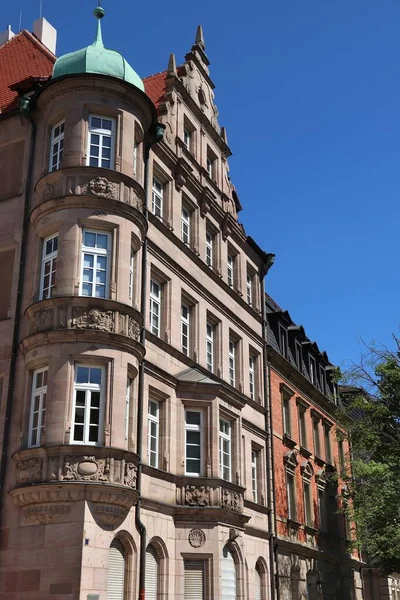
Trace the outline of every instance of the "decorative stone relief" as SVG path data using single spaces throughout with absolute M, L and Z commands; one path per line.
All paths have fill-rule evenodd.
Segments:
M 42 476 L 41 470 L 42 464 L 40 459 L 36 458 L 29 458 L 21 460 L 17 463 L 17 471 L 16 478 L 17 484 L 22 484 L 36 482 L 41 480 Z
M 205 533 L 200 529 L 193 529 L 189 532 L 188 539 L 189 543 L 192 547 L 197 548 L 198 548 L 202 547 L 205 543 L 206 539 Z
M 98 524 L 103 526 L 109 528 L 113 529 L 120 526 L 125 519 L 129 511 L 125 508 L 118 506 L 106 504 L 101 504 L 97 503 L 92 506 L 91 510 L 95 519 Z
M 46 309 L 36 313 L 33 320 L 30 324 L 30 334 L 37 332 L 45 331 L 51 328 L 53 324 L 53 309 Z
M 195 506 L 204 507 L 210 505 L 210 490 L 209 486 L 193 486 L 187 485 L 185 489 L 185 505 L 191 506 Z
M 61 181 L 57 181 L 52 184 L 48 184 L 45 188 L 43 192 L 43 201 L 47 201 L 54 198 L 58 198 L 62 196 L 63 194 L 62 186 L 62 182 Z
M 128 337 L 129 337 L 135 340 L 139 340 L 140 334 L 140 327 L 139 325 L 133 318 L 129 317 L 128 320 Z
M 66 456 L 64 462 L 61 479 L 67 481 L 108 481 L 109 465 L 109 459 L 96 458 L 95 456 Z
M 97 196 L 105 198 L 118 199 L 118 184 L 114 182 L 109 181 L 107 178 L 99 176 L 82 185 L 81 190 L 82 194 L 86 194 L 90 193 Z
M 59 521 L 59 518 L 68 514 L 71 510 L 71 505 L 59 503 L 47 503 L 45 504 L 35 504 L 28 506 L 23 509 L 24 516 L 33 524 L 50 524 Z
M 73 310 L 73 316 L 72 327 L 76 328 L 93 329 L 110 332 L 114 330 L 113 311 L 103 311 L 93 308 L 75 308 Z
M 238 493 L 224 488 L 222 491 L 222 496 L 221 505 L 222 507 L 235 512 L 241 513 L 242 511 L 241 495 Z
M 125 465 L 125 469 L 124 484 L 135 489 L 136 488 L 137 474 L 137 466 L 133 463 L 126 463 Z

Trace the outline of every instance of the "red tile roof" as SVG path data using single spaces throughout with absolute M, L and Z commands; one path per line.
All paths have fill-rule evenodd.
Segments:
M 166 71 L 144 78 L 143 80 L 145 87 L 145 91 L 157 108 L 162 101 L 165 94 L 166 88 L 166 78 L 167 72 Z
M 11 90 L 10 86 L 28 78 L 40 78 L 49 77 L 52 73 L 53 65 L 56 58 L 47 48 L 28 31 L 24 30 L 0 47 L 0 113 L 4 113 L 16 107 L 18 95 L 17 90 Z

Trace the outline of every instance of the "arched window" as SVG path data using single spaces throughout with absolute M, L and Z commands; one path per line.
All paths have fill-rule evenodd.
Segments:
M 255 600 L 266 600 L 267 596 L 267 567 L 264 560 L 260 557 L 257 561 L 255 568 L 255 592 L 254 597 L 255 595 Z
M 262 574 L 258 569 L 256 565 L 255 574 L 255 600 L 262 600 Z
M 232 551 L 230 550 L 228 546 L 225 546 L 222 553 L 221 566 L 221 592 L 220 597 L 226 600 L 236 600 L 237 595 L 236 572 L 236 567 Z
M 119 539 L 114 539 L 110 545 L 109 556 L 107 600 L 124 600 L 125 592 L 126 555 L 124 547 Z
M 158 559 L 157 554 L 153 546 L 149 545 L 146 551 L 146 560 L 145 583 L 145 600 L 157 600 L 158 596 L 159 578 L 159 563 Z

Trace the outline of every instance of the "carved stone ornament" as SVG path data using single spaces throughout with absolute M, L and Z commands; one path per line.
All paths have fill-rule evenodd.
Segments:
M 131 463 L 126 463 L 125 466 L 125 470 L 124 483 L 125 485 L 133 488 L 136 489 L 137 473 L 137 467 L 135 464 Z
M 109 459 L 102 459 L 91 456 L 67 456 L 66 455 L 62 472 L 62 480 L 69 481 L 108 481 L 109 463 Z
M 35 482 L 40 481 L 42 476 L 41 469 L 41 460 L 37 458 L 29 458 L 21 460 L 17 463 L 17 467 L 16 480 L 17 484 L 23 484 L 29 482 Z
M 140 334 L 140 327 L 139 325 L 133 318 L 129 317 L 128 324 L 128 337 L 129 337 L 135 340 L 139 340 Z
M 94 504 L 91 510 L 95 519 L 98 524 L 108 528 L 113 529 L 120 526 L 123 522 L 127 516 L 129 511 L 125 508 L 120 506 L 116 506 L 107 504 Z
M 241 501 L 241 497 L 239 493 L 230 490 L 224 489 L 222 491 L 222 500 L 221 504 L 223 508 L 225 508 L 234 512 L 241 513 L 242 511 Z
M 36 313 L 33 320 L 30 324 L 30 334 L 37 332 L 45 331 L 51 328 L 53 324 L 53 309 L 46 309 Z
M 113 311 L 104 311 L 94 308 L 74 308 L 73 315 L 72 327 L 76 328 L 93 329 L 102 331 L 111 332 L 114 330 Z
M 210 490 L 209 486 L 193 486 L 187 485 L 185 489 L 185 505 L 191 506 L 195 506 L 204 507 L 210 505 Z
M 58 198 L 62 196 L 63 194 L 61 181 L 57 181 L 52 184 L 48 184 L 45 188 L 43 192 L 43 201 L 47 201 L 54 198 Z
M 71 510 L 71 505 L 61 503 L 57 502 L 57 503 L 34 504 L 23 508 L 23 512 L 26 519 L 33 524 L 50 524 L 59 521 L 59 518 L 68 514 Z
M 205 544 L 206 538 L 204 531 L 200 529 L 195 528 L 190 531 L 188 535 L 188 540 L 190 545 L 194 548 L 199 548 L 203 546 Z
M 90 180 L 89 183 L 82 185 L 82 193 L 86 194 L 90 193 L 97 196 L 105 198 L 118 199 L 118 184 L 109 181 L 107 178 L 99 176 Z

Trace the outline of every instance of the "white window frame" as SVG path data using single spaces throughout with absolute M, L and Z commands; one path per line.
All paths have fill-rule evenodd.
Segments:
M 134 138 L 133 157 L 133 172 L 134 178 L 137 174 L 137 164 L 138 154 L 138 150 L 139 144 L 138 143 Z
M 291 396 L 283 390 L 282 395 L 282 400 L 283 422 L 283 434 L 291 438 L 292 432 L 292 417 Z
M 115 153 L 116 131 L 116 122 L 114 118 L 108 116 L 95 114 L 90 114 L 88 124 L 88 136 L 87 159 L 87 165 L 90 166 L 111 169 L 115 169 Z M 103 151 L 108 149 L 108 147 L 105 143 L 106 138 L 111 138 L 110 143 L 110 158 L 104 157 L 103 155 Z M 93 118 L 101 119 L 101 127 L 96 127 L 92 125 L 92 120 Z M 99 156 L 91 155 L 91 146 L 98 146 L 99 150 L 98 149 Z M 103 121 L 111 121 L 111 129 L 103 128 Z M 99 143 L 97 144 L 92 143 L 92 135 L 99 136 Z M 101 164 L 103 160 L 105 161 L 109 161 L 109 166 Z M 97 162 L 97 164 L 91 164 L 91 162 Z
M 302 372 L 302 348 L 301 343 L 296 340 L 295 343 L 296 364 L 297 367 L 300 372 Z
M 65 128 L 65 120 L 62 120 L 53 126 L 51 132 L 50 150 L 49 165 L 49 173 L 60 169 L 61 164 L 63 157 L 64 144 Z
M 152 191 L 152 208 L 151 212 L 158 217 L 163 218 L 164 190 L 164 184 L 160 180 L 153 176 Z
M 75 363 L 74 392 L 72 412 L 70 440 L 70 444 L 77 445 L 75 444 L 98 446 L 102 444 L 102 431 L 104 428 L 104 413 L 105 381 L 106 374 L 104 366 L 98 365 L 79 363 Z M 97 441 L 89 441 L 90 428 L 91 398 L 92 392 L 99 392 L 99 417 Z M 84 418 L 83 427 L 83 440 L 75 440 L 75 424 L 82 425 L 82 423 L 76 423 L 76 399 L 78 391 L 85 391 L 85 397 Z M 79 367 L 88 368 L 90 374 L 90 369 L 99 369 L 101 372 L 101 384 L 83 383 L 77 383 L 78 371 Z
M 182 302 L 181 305 L 181 350 L 184 355 L 189 356 L 190 352 L 189 353 L 190 343 L 190 306 Z M 184 314 L 186 311 L 186 315 Z
M 317 384 L 316 383 L 316 362 L 313 356 L 309 355 L 309 370 L 310 380 L 313 385 Z
M 247 273 L 246 280 L 246 296 L 247 302 L 249 306 L 252 306 L 253 302 L 253 277 L 251 274 Z
M 232 288 L 234 287 L 234 268 L 235 258 L 232 254 L 228 254 L 227 259 L 227 282 L 229 287 Z
M 181 213 L 181 239 L 184 244 L 190 245 L 191 219 L 191 215 L 189 210 L 184 206 L 182 206 Z
M 109 298 L 110 286 L 111 257 L 112 237 L 110 232 L 85 228 L 82 231 L 82 241 L 81 260 L 82 264 L 81 269 L 80 296 L 91 297 Z M 104 296 L 97 296 L 96 293 L 90 295 L 88 294 L 84 294 L 84 285 L 87 283 L 92 285 L 92 291 L 96 292 L 96 288 L 101 285 L 96 283 L 96 273 L 98 270 L 107 272 L 106 273 L 104 288 Z M 85 233 L 96 235 L 96 241 L 97 239 L 97 235 L 103 235 L 107 237 L 107 249 L 95 247 L 85 246 Z M 93 256 L 92 281 L 84 281 L 85 261 L 85 255 L 89 255 Z M 99 257 L 106 257 L 106 269 L 98 269 Z
M 207 321 L 206 328 L 206 362 L 207 368 L 212 374 L 214 371 L 214 353 L 215 331 L 215 325 Z
M 232 387 L 236 387 L 236 342 L 230 338 L 229 343 L 228 352 L 228 356 L 229 370 L 228 368 L 229 376 L 229 382 Z
M 45 422 L 46 405 L 47 395 L 47 390 L 48 366 L 38 369 L 33 372 L 32 379 L 31 406 L 29 424 L 28 447 L 36 447 L 40 446 Z M 37 378 L 41 373 L 43 381 L 45 377 L 44 373 L 46 373 L 46 384 L 36 387 Z M 34 428 L 35 415 L 37 415 L 37 420 L 36 425 Z M 38 397 L 38 403 L 35 408 L 35 401 Z
M 232 423 L 225 419 L 220 417 L 219 422 L 219 466 L 220 478 L 230 482 L 232 481 Z M 228 464 L 224 464 L 223 457 L 228 457 Z M 224 448 L 225 442 L 228 446 L 228 452 L 226 452 Z M 227 470 L 227 477 L 223 476 L 225 475 L 225 470 Z
M 286 471 L 286 478 L 287 498 L 288 518 L 295 521 L 297 520 L 297 513 L 296 490 L 296 480 L 295 473 L 290 471 Z
M 256 367 L 256 358 L 250 354 L 249 359 L 249 393 L 251 400 L 255 401 L 255 393 L 256 383 L 255 379 Z
M 130 410 L 130 406 L 132 394 L 133 379 L 128 376 L 127 378 L 126 395 L 125 418 L 125 439 L 128 440 L 129 434 L 129 430 Z
M 149 317 L 149 324 L 151 332 L 158 337 L 160 337 L 161 323 L 161 313 L 162 291 L 162 284 L 154 278 L 151 278 L 150 283 L 150 294 Z M 154 325 L 153 321 L 158 319 L 158 326 Z M 156 286 L 158 287 L 158 294 L 155 290 Z
M 193 477 L 198 477 L 202 476 L 203 472 L 203 436 L 204 438 L 203 426 L 204 416 L 203 411 L 190 408 L 185 408 L 185 436 L 184 440 L 185 450 L 185 475 Z M 199 447 L 200 451 L 200 464 L 199 473 L 188 471 L 187 464 L 188 460 L 198 460 L 187 456 L 187 448 L 188 446 L 186 433 L 191 431 L 200 432 L 199 440 L 200 439 Z M 200 415 L 200 424 L 189 424 L 187 421 L 187 412 L 196 413 Z
M 214 166 L 215 160 L 214 160 L 209 156 L 207 156 L 207 167 L 206 169 L 208 174 L 211 179 L 213 179 L 214 173 Z
M 189 152 L 191 149 L 191 141 L 192 133 L 185 127 L 184 126 L 183 135 L 183 141 L 184 145 Z
M 134 273 L 134 265 L 135 253 L 132 247 L 131 246 L 130 253 L 129 274 L 128 293 L 129 299 L 132 300 L 133 296 Z
M 304 516 L 304 522 L 306 526 L 311 527 L 313 526 L 313 508 L 312 491 L 311 480 L 303 478 L 303 494 Z
M 212 267 L 213 267 L 213 246 L 214 238 L 213 234 L 209 231 L 206 231 L 205 246 L 205 254 L 206 262 L 207 266 Z
M 50 298 L 52 294 L 52 290 L 55 285 L 55 281 L 57 265 L 59 235 L 57 233 L 43 240 L 42 261 L 41 267 L 40 290 L 40 300 Z M 49 278 L 49 286 L 45 288 L 44 285 L 45 278 L 48 274 Z M 47 245 L 51 242 L 52 250 L 48 254 L 46 253 Z M 50 268 L 49 273 L 46 273 L 46 267 L 48 264 Z M 54 251 L 54 245 L 56 245 L 56 249 Z
M 154 468 L 158 468 L 159 462 L 159 444 L 160 422 L 160 403 L 156 400 L 150 397 L 148 403 L 148 423 L 147 440 L 148 460 L 148 464 Z M 151 443 L 152 439 L 156 439 L 156 449 L 155 451 L 151 449 Z M 152 414 L 151 409 L 152 404 L 156 409 L 156 415 Z M 155 435 L 153 435 L 152 430 L 152 424 L 155 428 Z M 154 456 L 154 460 L 152 465 L 152 456 Z
M 258 477 L 259 451 L 252 449 L 251 454 L 251 464 L 252 486 L 252 496 L 253 502 L 258 503 L 259 496 L 258 485 Z

